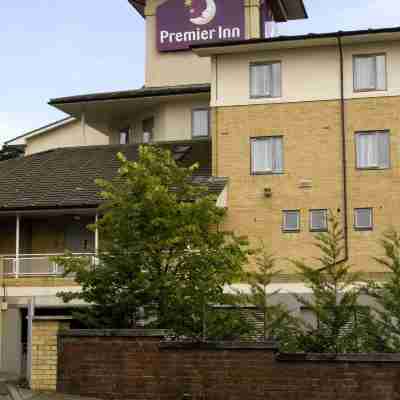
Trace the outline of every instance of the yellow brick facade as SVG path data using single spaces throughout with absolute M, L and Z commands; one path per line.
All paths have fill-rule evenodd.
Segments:
M 310 259 L 318 254 L 313 246 L 314 238 L 309 228 L 309 209 L 332 209 L 343 219 L 344 215 L 340 100 L 297 103 L 267 104 L 213 108 L 213 174 L 230 178 L 228 198 L 228 215 L 225 228 L 247 235 L 255 247 L 262 239 L 275 255 L 282 258 L 281 267 L 287 280 L 293 280 L 294 270 L 287 258 L 303 258 Z M 391 224 L 400 228 L 400 216 L 396 214 L 397 200 L 400 196 L 400 105 L 400 97 L 377 97 L 351 100 L 346 100 L 346 134 L 348 189 L 348 209 L 350 262 L 354 267 L 373 277 L 382 277 L 385 271 L 371 259 L 382 252 L 377 241 Z M 390 130 L 391 168 L 387 170 L 356 170 L 354 132 L 384 129 Z M 277 175 L 250 175 L 250 137 L 282 135 L 284 144 L 284 173 Z M 355 231 L 353 226 L 354 208 L 373 207 L 374 230 L 361 232 Z M 301 213 L 301 231 L 297 233 L 282 233 L 282 210 L 299 209 Z M 263 191 L 267 187 L 272 189 L 272 198 L 266 198 Z M 311 183 L 311 188 L 302 188 L 304 179 Z
M 31 390 L 48 391 L 55 391 L 57 384 L 57 360 L 58 356 L 57 337 L 59 330 L 67 327 L 69 323 L 51 320 L 34 320 L 32 328 L 32 358 L 31 381 Z

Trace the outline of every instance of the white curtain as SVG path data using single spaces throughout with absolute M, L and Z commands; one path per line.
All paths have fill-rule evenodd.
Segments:
M 386 90 L 386 56 L 384 55 L 378 55 L 380 56 L 376 56 L 376 89 L 379 90 Z
M 378 153 L 377 138 L 376 134 L 373 133 L 369 134 L 357 134 L 357 165 L 359 168 L 378 167 Z
M 251 95 L 255 97 L 281 97 L 281 63 L 274 63 L 273 64 L 251 65 Z
M 376 68 L 376 56 L 367 57 L 361 56 L 363 57 L 355 57 L 355 90 L 370 90 L 376 88 L 376 75 L 377 77 Z
M 357 168 L 389 168 L 390 160 L 390 143 L 389 132 L 372 132 L 370 133 L 363 133 L 357 134 L 356 144 L 357 160 Z
M 253 139 L 251 144 L 252 156 L 252 172 L 283 172 L 283 141 L 281 137 L 271 137 L 267 138 Z
M 208 136 L 209 132 L 209 111 L 207 110 L 194 110 L 193 113 L 192 131 L 192 135 L 195 137 L 204 136 Z

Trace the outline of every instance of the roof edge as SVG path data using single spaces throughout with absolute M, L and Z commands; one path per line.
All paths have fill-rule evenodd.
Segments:
M 313 33 L 301 35 L 280 36 L 269 38 L 259 38 L 236 41 L 214 42 L 215 43 L 198 44 L 190 46 L 191 50 L 195 52 L 208 49 L 215 49 L 214 54 L 218 54 L 217 49 L 244 45 L 263 44 L 282 42 L 319 39 L 342 37 L 346 37 L 366 35 L 371 35 L 387 33 L 400 33 L 400 26 L 396 26 L 396 27 L 368 29 L 345 31 L 339 31 L 323 33 Z
M 211 90 L 211 85 L 208 83 L 204 83 L 200 84 L 158 87 L 144 87 L 140 89 L 123 91 L 110 92 L 94 93 L 90 94 L 73 96 L 50 99 L 48 105 L 57 105 L 69 103 L 75 103 L 95 101 L 120 100 L 135 98 L 158 97 L 177 95 L 204 93 L 209 93 Z
M 27 132 L 23 134 L 8 140 L 4 142 L 5 147 L 6 146 L 11 146 L 11 144 L 10 143 L 20 139 L 30 137 L 28 136 L 38 135 L 44 133 L 61 126 L 64 126 L 76 120 L 75 119 L 74 117 L 69 116 L 67 117 L 66 117 L 43 126 Z

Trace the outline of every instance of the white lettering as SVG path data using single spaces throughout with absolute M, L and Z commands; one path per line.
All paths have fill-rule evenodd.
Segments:
M 174 35 L 175 37 L 176 33 L 170 33 L 169 36 L 169 42 L 172 43 L 174 42 Z
M 177 42 L 181 42 L 182 41 L 184 36 L 182 32 L 177 32 L 176 35 L 176 40 Z
M 209 31 L 205 30 L 201 32 L 201 39 L 204 40 L 208 40 L 209 38 Z
M 196 39 L 196 33 L 194 31 L 190 31 L 188 32 L 184 32 L 184 37 L 183 41 L 185 42 L 189 42 L 197 40 Z
M 217 32 L 216 29 L 213 29 L 209 30 L 209 39 L 212 40 L 214 39 L 214 34 Z
M 164 30 L 163 29 L 160 33 L 160 39 L 161 43 L 164 43 L 164 40 L 168 38 L 169 34 L 169 32 Z
M 240 28 L 238 27 L 236 27 L 232 29 L 232 38 L 240 38 L 241 34 Z

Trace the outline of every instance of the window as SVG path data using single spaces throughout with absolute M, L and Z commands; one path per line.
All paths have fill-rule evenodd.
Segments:
M 129 128 L 125 128 L 127 129 L 120 130 L 119 135 L 119 143 L 122 144 L 129 144 Z
M 273 97 L 281 97 L 281 62 L 276 62 L 274 63 L 266 63 L 260 64 L 256 63 L 250 65 L 250 95 L 252 98 Z
M 390 156 L 389 133 L 388 131 L 379 131 L 377 132 L 361 132 L 356 134 L 356 146 L 357 168 L 365 168 L 386 169 L 390 167 Z
M 150 117 L 150 118 L 145 119 L 142 121 L 143 143 L 149 143 L 153 141 L 154 121 L 154 117 Z
M 288 211 L 283 211 L 283 225 L 282 230 L 285 232 L 299 232 L 300 230 L 300 211 L 298 210 L 286 210 Z
M 354 57 L 353 65 L 354 71 L 354 91 L 367 91 L 386 90 L 386 55 L 361 55 Z
M 207 109 L 194 109 L 196 110 L 192 110 L 192 137 L 205 137 L 209 136 L 209 110 Z
M 310 210 L 310 231 L 316 232 L 327 231 L 328 226 L 327 219 L 327 210 L 325 209 L 317 209 L 315 210 Z
M 373 228 L 373 212 L 372 208 L 358 208 L 360 209 L 355 209 L 354 220 L 354 225 L 356 230 L 372 230 Z
M 251 139 L 251 170 L 252 174 L 279 173 L 283 173 L 283 137 L 271 137 L 255 138 Z

